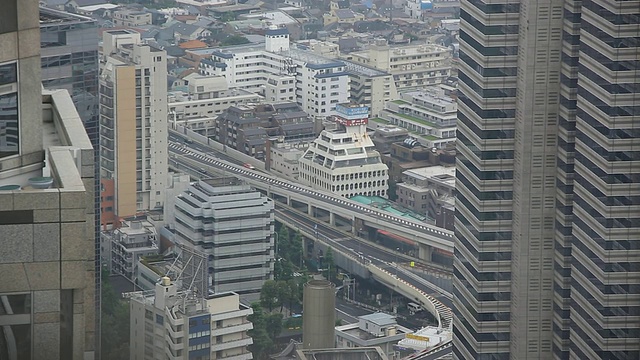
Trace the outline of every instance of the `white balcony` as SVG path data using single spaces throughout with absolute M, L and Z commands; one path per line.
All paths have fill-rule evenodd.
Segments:
M 173 339 L 168 335 L 165 335 L 165 340 L 167 345 L 168 344 L 171 350 L 175 352 L 177 352 L 177 350 L 183 350 L 184 348 L 184 339 L 182 343 L 174 343 Z
M 254 313 L 252 308 L 248 308 L 248 309 L 239 310 L 228 312 L 217 314 L 212 314 L 211 317 L 211 322 L 214 322 L 219 320 L 223 320 L 235 318 L 245 317 L 250 315 Z
M 238 355 L 234 355 L 226 357 L 219 358 L 219 359 L 224 360 L 249 360 L 253 359 L 252 354 L 252 353 L 248 352 L 250 353 L 246 353 Z
M 219 336 L 233 333 L 237 333 L 250 330 L 254 328 L 251 322 L 247 322 L 245 323 L 237 324 L 223 327 L 215 329 L 216 330 L 211 330 L 211 336 Z
M 220 351 L 235 348 L 245 347 L 250 345 L 254 342 L 253 341 L 251 337 L 247 337 L 242 339 L 229 341 L 211 345 L 211 351 Z

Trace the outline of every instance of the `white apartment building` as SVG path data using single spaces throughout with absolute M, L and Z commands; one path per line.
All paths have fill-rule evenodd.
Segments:
M 295 75 L 276 75 L 270 74 L 267 78 L 264 91 L 264 99 L 270 103 L 279 102 L 296 102 L 296 79 Z
M 313 142 L 299 160 L 299 181 L 316 189 L 322 189 L 349 198 L 358 195 L 387 197 L 388 185 L 388 167 L 382 163 L 379 152 L 375 150 L 375 146 L 366 131 L 369 109 L 365 106 L 350 104 L 340 104 L 335 108 L 338 115 L 334 117 L 338 127 L 334 130 L 323 130 L 319 137 Z
M 249 300 L 257 300 L 262 286 L 265 281 L 273 278 L 274 258 L 274 204 L 270 199 L 234 178 L 204 179 L 190 185 L 188 189 L 175 199 L 174 224 L 176 242 L 208 255 L 209 265 L 210 289 L 216 292 L 234 291 Z
M 240 303 L 238 294 L 230 292 L 203 296 L 192 291 L 183 291 L 167 277 L 163 277 L 155 286 L 154 290 L 127 294 L 130 298 L 130 360 L 163 359 L 175 360 L 183 359 L 249 360 L 253 358 L 252 353 L 246 348 L 254 342 L 247 333 L 254 325 L 246 318 L 254 312 L 251 308 Z
M 100 163 L 102 194 L 103 198 L 112 198 L 114 203 L 111 211 L 106 211 L 102 213 L 103 222 L 114 223 L 118 217 L 132 216 L 141 211 L 162 207 L 167 169 L 167 75 L 166 52 L 141 43 L 140 34 L 129 30 L 108 30 L 103 33 L 102 55 L 100 61 L 100 114 L 101 154 Z
M 258 103 L 263 102 L 263 97 L 253 92 L 241 89 L 230 89 L 226 80 L 223 76 L 204 76 L 193 74 L 188 77 L 188 92 L 175 91 L 168 94 L 168 119 L 171 124 L 185 126 L 196 132 L 206 135 L 208 129 L 215 127 L 215 118 L 230 106 L 235 105 Z
M 101 232 L 102 263 L 108 267 L 109 271 L 113 274 L 119 274 L 127 278 L 132 281 L 135 281 L 136 269 L 138 265 L 138 261 L 141 257 L 158 254 L 159 250 L 158 243 L 158 239 L 155 227 L 147 221 L 135 220 L 131 221 L 123 221 L 120 228 L 110 231 Z
M 433 44 L 422 44 L 394 47 L 390 47 L 384 39 L 377 39 L 367 50 L 352 52 L 342 57 L 347 60 L 372 67 L 392 74 L 398 91 L 413 88 L 420 88 L 441 83 L 451 75 L 451 50 L 445 47 Z
M 265 33 L 265 46 L 238 46 L 212 52 L 211 62 L 203 64 L 200 68 L 201 73 L 209 75 L 224 75 L 230 87 L 235 87 L 266 95 L 267 99 L 276 98 L 275 92 L 277 92 L 277 100 L 296 101 L 309 116 L 324 118 L 335 114 L 335 105 L 349 100 L 349 77 L 343 62 L 325 58 L 308 51 L 290 47 L 289 32 L 285 29 L 270 29 Z M 209 66 L 212 61 L 213 67 Z
M 450 144 L 454 144 L 456 140 L 457 122 L 457 102 L 449 96 L 444 95 L 444 90 L 439 87 L 430 87 L 423 90 L 408 91 L 401 94 L 400 99 L 388 102 L 380 117 L 392 124 L 408 130 L 421 145 L 431 148 L 443 148 Z

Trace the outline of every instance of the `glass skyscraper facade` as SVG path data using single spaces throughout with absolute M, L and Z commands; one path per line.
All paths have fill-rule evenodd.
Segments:
M 454 269 L 454 358 L 461 359 L 640 359 L 640 60 L 640 1 L 586 0 L 491 1 L 463 0 L 461 4 L 460 60 L 456 234 Z

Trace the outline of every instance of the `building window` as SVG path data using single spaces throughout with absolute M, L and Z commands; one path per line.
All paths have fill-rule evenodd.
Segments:
M 0 65 L 0 158 L 11 156 L 19 154 L 19 135 L 17 77 L 17 63 L 12 63 Z
M 0 34 L 17 31 L 18 27 L 17 18 L 18 20 L 17 11 L 17 6 L 18 0 L 11 0 L 13 1 L 3 2 L 3 8 L 0 14 Z

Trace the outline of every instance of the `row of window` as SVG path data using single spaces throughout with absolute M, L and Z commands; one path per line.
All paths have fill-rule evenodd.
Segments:
M 7 89 L 0 94 L 0 158 L 11 156 L 19 154 L 19 123 L 18 102 L 17 83 L 18 79 L 17 62 L 5 64 L 0 65 L 0 87 Z

